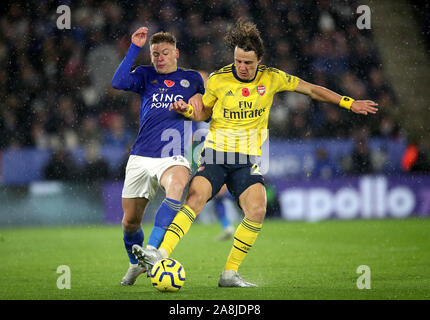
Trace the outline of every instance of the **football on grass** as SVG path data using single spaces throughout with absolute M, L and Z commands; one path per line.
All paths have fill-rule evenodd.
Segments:
M 184 284 L 185 280 L 185 271 L 182 265 L 177 261 L 173 259 L 162 259 L 153 266 L 150 274 L 151 280 L 153 287 L 162 292 L 175 292 L 179 290 Z

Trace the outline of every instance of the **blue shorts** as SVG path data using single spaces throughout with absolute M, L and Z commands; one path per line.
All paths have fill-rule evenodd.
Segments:
M 201 176 L 206 178 L 210 183 L 212 187 L 212 193 L 211 197 L 208 201 L 216 195 L 225 183 L 231 194 L 239 204 L 239 196 L 250 186 L 257 183 L 260 183 L 264 185 L 264 179 L 260 172 L 259 173 L 258 157 L 235 153 L 228 153 L 215 151 L 212 149 L 204 149 L 201 154 L 198 168 L 194 176 Z

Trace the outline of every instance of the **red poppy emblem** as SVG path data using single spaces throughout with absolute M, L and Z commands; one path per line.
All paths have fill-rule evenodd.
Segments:
M 248 97 L 250 94 L 250 92 L 248 88 L 242 88 L 242 94 L 244 97 Z
M 170 80 L 164 80 L 164 84 L 168 87 L 171 87 L 176 83 Z
M 204 170 L 205 168 L 205 166 L 200 166 L 197 171 L 198 172 L 200 172 Z
M 263 96 L 265 93 L 265 86 L 263 85 L 261 85 L 257 87 L 257 91 L 260 96 Z

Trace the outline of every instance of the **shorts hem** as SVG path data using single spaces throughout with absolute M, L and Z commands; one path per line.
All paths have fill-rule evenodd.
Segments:
M 144 198 L 148 200 L 150 200 L 149 194 L 145 193 L 147 194 L 131 195 L 126 195 L 122 194 L 121 197 L 125 199 L 143 198 Z

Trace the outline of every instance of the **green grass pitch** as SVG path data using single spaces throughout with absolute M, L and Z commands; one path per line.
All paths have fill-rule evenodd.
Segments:
M 171 256 L 183 264 L 186 272 L 186 283 L 178 293 L 161 293 L 153 289 L 147 276 L 140 276 L 134 286 L 122 287 L 119 283 L 128 266 L 128 261 L 123 248 L 121 226 L 48 227 L 7 229 L 0 229 L 0 300 L 25 299 L 80 299 L 102 300 L 107 299 L 160 300 L 253 300 L 328 299 L 333 300 L 354 299 L 430 299 L 430 218 L 429 219 L 377 220 L 327 221 L 315 223 L 293 222 L 267 219 L 256 242 L 239 270 L 245 279 L 258 284 L 258 288 L 217 288 L 217 281 L 231 247 L 232 241 L 218 242 L 213 240 L 220 231 L 220 226 L 195 223 Z M 358 290 L 357 285 L 357 267 L 364 264 L 370 268 L 371 289 Z M 57 289 L 57 279 L 62 275 L 56 272 L 59 265 L 68 265 L 71 271 L 71 289 Z M 151 230 L 151 225 L 143 225 L 146 238 Z

